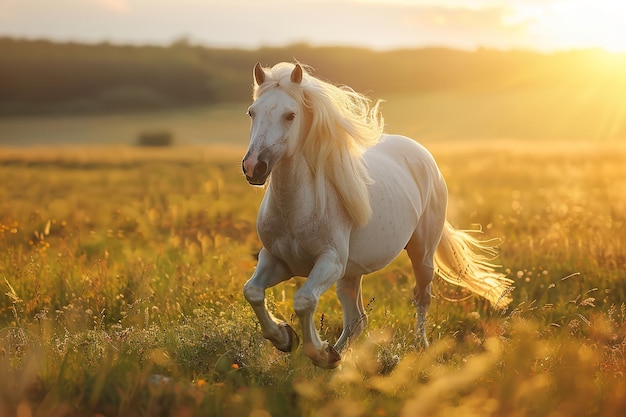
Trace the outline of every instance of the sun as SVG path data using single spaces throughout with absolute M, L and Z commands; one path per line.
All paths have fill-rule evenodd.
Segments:
M 564 0 L 545 4 L 539 9 L 535 9 L 530 16 L 532 23 L 529 30 L 542 38 L 548 46 L 558 49 L 602 48 L 611 52 L 626 52 L 626 26 L 623 21 L 626 11 L 626 3 L 622 0 Z

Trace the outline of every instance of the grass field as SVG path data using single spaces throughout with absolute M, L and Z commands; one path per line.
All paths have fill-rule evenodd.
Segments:
M 81 116 L 71 115 L 0 118 L 0 146 L 56 146 L 60 144 L 76 146 L 95 145 L 135 145 L 140 134 L 144 132 L 168 132 L 172 134 L 177 144 L 186 146 L 202 144 L 233 142 L 239 145 L 246 144 L 249 127 L 246 113 L 248 103 L 232 103 L 219 105 L 155 112 L 85 115 Z
M 419 94 L 396 94 L 371 97 L 385 100 L 381 108 L 386 117 L 388 133 L 400 133 L 423 141 L 460 140 L 497 140 L 502 139 L 532 141 L 575 141 L 614 142 L 626 138 L 626 108 L 622 102 L 626 92 L 626 85 L 619 84 L 607 89 L 599 79 L 599 85 L 586 85 L 574 90 L 562 87 L 511 90 L 469 91 L 443 90 Z M 74 146 L 97 145 L 134 145 L 142 132 L 170 132 L 178 145 L 191 146 L 224 143 L 240 146 L 247 146 L 249 124 L 245 112 L 251 102 L 235 102 L 210 106 L 178 109 L 158 112 L 56 116 L 39 116 L 8 118 L 0 118 L 0 146 L 55 146 L 60 143 Z
M 439 284 L 429 315 L 428 333 L 434 345 L 425 352 L 415 346 L 411 269 L 405 256 L 364 280 L 364 296 L 371 325 L 344 357 L 343 367 L 333 371 L 315 369 L 299 350 L 289 355 L 277 351 L 262 338 L 254 315 L 241 294 L 242 284 L 252 274 L 259 245 L 255 231 L 255 216 L 263 191 L 249 187 L 240 173 L 239 162 L 243 149 L 236 146 L 180 147 L 150 150 L 130 147 L 14 148 L 0 152 L 0 287 L 0 416 L 447 416 L 614 416 L 626 414 L 626 145 L 615 143 L 605 145 L 496 141 L 429 143 L 450 188 L 449 220 L 460 229 L 482 224 L 486 237 L 502 237 L 500 263 L 516 284 L 511 307 L 505 312 L 491 311 L 485 302 Z M 332 289 L 321 300 L 316 319 L 323 336 L 333 342 L 340 335 L 341 309 Z M 297 326 L 290 299 L 303 280 L 298 279 L 267 291 L 272 312 Z

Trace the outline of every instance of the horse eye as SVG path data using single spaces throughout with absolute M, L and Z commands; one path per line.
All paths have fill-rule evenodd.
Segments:
M 296 114 L 292 112 L 292 113 L 287 114 L 286 116 L 286 120 L 291 121 L 293 121 L 296 115 Z

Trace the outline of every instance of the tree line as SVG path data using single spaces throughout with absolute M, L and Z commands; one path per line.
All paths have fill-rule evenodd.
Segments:
M 604 63 L 611 54 L 598 50 L 573 51 L 550 54 L 522 51 L 503 51 L 480 49 L 472 52 L 440 48 L 429 48 L 380 51 L 347 47 L 315 47 L 305 44 L 296 44 L 278 48 L 242 49 L 224 49 L 193 45 L 183 40 L 164 46 L 134 46 L 130 45 L 63 43 L 49 41 L 0 38 L 0 116 L 39 114 L 110 112 L 161 109 L 184 106 L 194 106 L 249 99 L 251 90 L 251 70 L 256 61 L 268 66 L 280 61 L 298 61 L 312 66 L 315 75 L 338 84 L 345 84 L 376 97 L 392 93 L 418 93 L 422 92 L 538 88 L 558 86 L 575 87 L 601 79 L 609 83 L 618 82 L 626 70 L 622 55 L 620 71 Z

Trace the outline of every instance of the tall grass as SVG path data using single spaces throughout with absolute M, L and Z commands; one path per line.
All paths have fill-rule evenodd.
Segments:
M 626 266 L 626 155 L 622 146 L 532 148 L 518 143 L 474 143 L 450 148 L 445 144 L 431 146 L 451 189 L 449 218 L 458 228 L 481 224 L 486 237 L 504 237 L 500 260 L 516 287 L 511 308 L 503 313 L 490 310 L 485 302 L 440 284 L 429 314 L 428 333 L 434 345 L 424 352 L 416 344 L 411 299 L 413 280 L 406 256 L 364 280 L 364 294 L 371 325 L 345 355 L 342 367 L 334 372 L 317 369 L 298 351 L 288 355 L 276 351 L 262 338 L 255 317 L 241 295 L 241 287 L 252 272 L 258 247 L 254 217 L 263 192 L 249 187 L 239 172 L 239 153 L 200 149 L 97 151 L 64 150 L 59 156 L 31 149 L 5 155 L 0 168 L 0 287 L 0 415 L 16 416 L 333 416 L 498 415 L 517 416 L 614 416 L 626 413 L 626 286 L 624 282 Z M 323 296 L 316 317 L 323 336 L 334 342 L 340 333 L 341 309 L 334 294 Z M 297 325 L 290 300 L 301 278 L 268 290 L 268 303 L 274 314 Z

